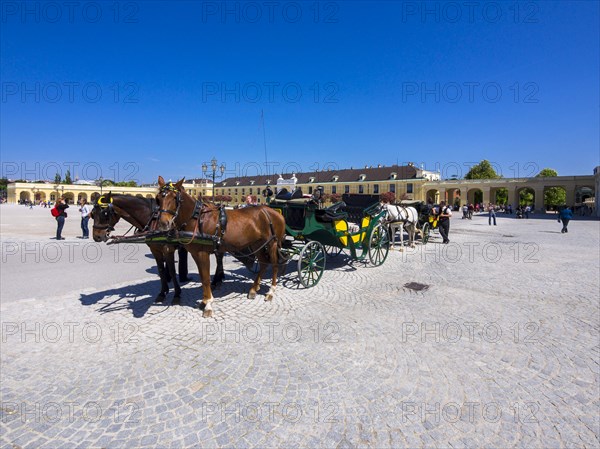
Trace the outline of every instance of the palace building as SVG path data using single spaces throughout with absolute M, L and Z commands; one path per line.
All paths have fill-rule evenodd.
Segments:
M 218 202 L 227 197 L 227 203 L 232 205 L 244 203 L 246 195 L 255 195 L 260 204 L 266 203 L 262 193 L 268 185 L 275 193 L 284 186 L 288 191 L 299 188 L 306 195 L 311 195 L 317 187 L 322 187 L 325 194 L 355 194 L 376 195 L 387 192 L 394 192 L 397 199 L 406 199 L 439 202 L 444 200 L 451 204 L 461 205 L 467 202 L 498 203 L 497 194 L 503 193 L 507 204 L 518 205 L 521 192 L 525 190 L 530 193 L 534 210 L 543 210 L 545 191 L 551 187 L 564 188 L 567 205 L 585 209 L 593 215 L 600 216 L 597 192 L 600 187 L 600 167 L 596 167 L 592 175 L 484 179 L 472 180 L 462 179 L 442 180 L 438 172 L 428 171 L 409 163 L 408 165 L 376 166 L 332 170 L 237 177 L 231 177 L 214 184 L 209 179 L 194 179 L 186 181 L 183 186 L 191 196 L 211 199 L 213 191 Z M 157 190 L 157 185 L 147 185 L 139 187 L 97 186 L 92 183 L 61 184 L 32 182 L 12 182 L 7 184 L 7 201 L 12 204 L 21 201 L 54 201 L 62 195 L 72 204 L 83 198 L 91 202 L 100 195 L 109 191 L 120 194 L 129 194 L 147 198 L 155 197 Z

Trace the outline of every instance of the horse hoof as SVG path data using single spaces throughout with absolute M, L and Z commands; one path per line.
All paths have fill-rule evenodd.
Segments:
M 155 302 L 159 302 L 159 303 L 164 301 L 166 297 L 166 295 L 165 293 L 161 293 L 155 298 Z
M 203 318 L 211 318 L 213 314 L 213 311 L 211 310 L 204 310 L 203 313 Z
M 269 294 L 267 294 L 265 298 L 265 301 L 272 301 L 273 297 L 273 295 Z
M 250 299 L 255 299 L 256 297 L 256 293 L 254 292 L 249 292 L 247 298 Z
M 202 301 L 197 301 L 196 303 L 197 307 L 201 310 L 204 310 L 206 306 L 206 305 L 207 304 Z
M 175 305 L 176 305 L 180 304 L 181 300 L 180 296 L 174 296 L 173 301 L 172 299 L 172 304 Z

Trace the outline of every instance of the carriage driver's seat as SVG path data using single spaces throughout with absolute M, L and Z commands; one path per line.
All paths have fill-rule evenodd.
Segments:
M 340 201 L 325 209 L 315 209 L 315 217 L 317 221 L 327 223 L 339 220 L 347 219 L 348 215 L 347 212 L 341 211 L 338 209 L 345 207 L 347 203 Z

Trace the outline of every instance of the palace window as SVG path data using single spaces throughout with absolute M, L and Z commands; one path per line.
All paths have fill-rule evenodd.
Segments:
M 358 192 L 359 194 L 363 194 L 364 192 L 364 187 L 361 183 L 358 187 Z
M 344 192 L 345 194 L 349 194 L 350 192 L 350 187 L 349 185 L 345 185 L 344 188 Z
M 411 183 L 407 183 L 407 193 L 413 193 L 413 184 Z
M 332 192 L 330 193 L 335 194 L 337 193 L 337 189 L 335 185 L 334 184 L 331 188 Z
M 389 187 L 389 191 L 393 193 L 395 193 L 396 189 L 395 188 L 395 184 L 390 184 Z
M 373 187 L 373 192 L 374 194 L 378 194 L 379 192 L 379 186 L 378 184 L 374 184 Z
M 310 186 L 308 188 L 308 193 L 311 194 L 313 193 L 313 188 L 314 187 Z

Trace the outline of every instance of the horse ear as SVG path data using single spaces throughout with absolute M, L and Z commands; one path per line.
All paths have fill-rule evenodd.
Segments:
M 158 184 L 161 189 L 165 184 L 165 182 L 162 176 L 158 176 Z
M 185 177 L 183 178 L 176 183 L 175 186 L 178 190 L 181 190 L 181 188 L 185 180 Z

